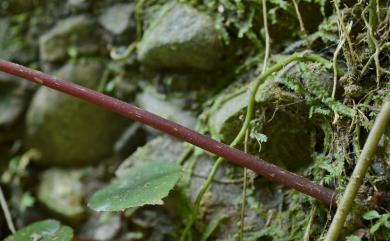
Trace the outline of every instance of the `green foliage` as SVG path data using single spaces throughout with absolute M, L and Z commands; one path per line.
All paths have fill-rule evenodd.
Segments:
M 372 221 L 373 223 L 371 227 L 370 228 L 370 234 L 374 234 L 381 228 L 384 230 L 385 234 L 386 237 L 390 238 L 390 213 L 380 214 L 376 211 L 374 209 L 363 214 L 363 218 L 366 220 Z
M 202 236 L 201 241 L 207 241 L 211 235 L 222 221 L 229 216 L 225 215 L 227 214 L 221 213 L 217 213 L 213 218 L 205 231 Z
M 161 199 L 168 195 L 169 191 L 171 190 L 182 175 L 182 171 L 180 165 L 174 163 L 152 162 L 147 163 L 130 169 L 127 173 L 115 180 L 110 185 L 95 193 L 89 201 L 88 206 L 97 211 L 121 211 L 131 207 L 136 207 L 148 204 L 163 204 Z
M 72 240 L 73 236 L 73 231 L 70 227 L 61 225 L 58 221 L 52 220 L 43 220 L 45 221 L 40 221 L 32 224 L 18 231 L 14 234 L 6 238 L 4 241 L 38 241 L 36 240 L 43 241 L 68 241 Z
M 299 66 L 300 79 L 301 78 L 303 82 L 301 85 L 297 79 L 289 77 L 280 77 L 277 81 L 285 86 L 294 92 L 299 96 L 303 97 L 310 106 L 310 118 L 315 114 L 319 114 L 323 116 L 327 117 L 331 116 L 332 111 L 340 115 L 345 117 L 352 118 L 356 116 L 356 110 L 349 107 L 330 97 L 328 92 L 314 73 L 313 69 L 306 64 L 302 63 Z
M 353 235 L 348 236 L 346 237 L 346 241 L 361 241 L 361 238 L 357 236 Z

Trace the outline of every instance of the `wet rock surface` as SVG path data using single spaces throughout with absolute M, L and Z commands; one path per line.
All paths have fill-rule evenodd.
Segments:
M 151 66 L 162 68 L 182 68 L 213 69 L 218 63 L 221 53 L 222 48 L 216 32 L 214 28 L 214 21 L 210 16 L 195 9 L 190 6 L 183 4 L 166 5 L 157 16 L 146 31 L 143 38 L 138 47 L 138 55 L 141 62 Z
M 216 214 L 223 214 L 225 218 L 219 230 L 215 232 L 213 238 L 226 238 L 234 236 L 239 231 L 239 216 L 242 199 L 242 170 L 234 167 L 226 163 L 221 166 L 216 175 L 211 189 L 207 193 L 202 204 L 202 208 L 198 228 L 200 232 L 204 231 Z M 156 138 L 140 148 L 133 154 L 120 166 L 116 172 L 118 176 L 124 175 L 129 168 L 139 165 L 147 161 L 159 161 L 174 162 L 180 159 L 185 151 L 185 146 L 181 142 L 166 136 Z M 246 214 L 246 225 L 252 229 L 256 230 L 264 226 L 266 219 L 258 216 L 258 212 L 266 212 L 279 206 L 282 202 L 282 191 L 273 185 L 265 184 L 265 181 L 260 179 L 256 180 L 252 179 L 253 191 L 248 198 L 260 204 L 261 208 L 255 205 L 248 207 Z M 209 174 L 215 162 L 215 158 L 205 154 L 189 157 L 184 165 L 184 168 L 186 173 L 182 180 L 182 184 L 177 191 L 182 190 L 188 196 L 191 203 L 195 200 L 197 193 Z M 176 193 L 171 195 L 165 200 L 169 213 L 176 213 L 176 215 L 180 215 L 176 204 L 180 203 L 184 206 L 189 204 L 184 204 L 180 194 Z
M 84 203 L 83 186 L 81 180 L 83 173 L 81 170 L 49 169 L 42 174 L 40 183 L 38 187 L 38 199 L 51 211 L 63 217 L 72 221 L 76 221 L 81 219 L 85 211 Z
M 129 122 L 125 119 L 119 116 L 85 102 L 52 90 L 41 88 L 35 95 L 27 115 L 27 134 L 26 139 L 30 147 L 38 149 L 42 153 L 42 158 L 39 162 L 40 164 L 61 165 L 80 165 L 98 162 L 113 152 L 113 146 L 116 140 Z M 96 63 L 90 62 L 81 62 L 77 64 L 69 64 L 60 69 L 55 75 L 59 78 L 73 81 L 86 87 L 96 89 L 99 84 L 100 75 L 102 66 Z
M 132 13 L 133 15 L 134 5 L 132 4 L 117 4 L 105 10 L 99 18 L 99 23 L 107 30 L 116 35 L 121 34 L 127 29 L 133 29 L 134 31 L 135 24 L 131 18 Z
M 315 127 L 308 116 L 307 107 L 295 96 L 279 87 L 277 83 L 272 80 L 268 80 L 263 84 L 260 87 L 256 97 L 256 121 L 252 123 L 252 127 L 258 132 L 267 136 L 267 141 L 259 144 L 254 137 L 251 141 L 252 147 L 250 148 L 252 153 L 258 155 L 259 157 L 290 169 L 296 169 L 310 163 L 311 159 L 310 154 L 312 151 L 310 143 L 312 134 L 315 133 Z M 245 91 L 228 98 L 224 95 L 218 97 L 226 100 L 221 102 L 216 102 L 218 106 L 214 106 L 215 111 L 211 115 L 208 122 L 212 135 L 217 138 L 226 143 L 230 143 L 238 133 L 242 125 L 248 104 L 249 94 Z
M 145 91 L 137 96 L 136 100 L 139 106 L 144 109 L 160 116 L 178 123 L 184 126 L 189 128 L 194 129 L 196 124 L 196 120 L 194 116 L 191 112 L 183 110 L 178 103 L 173 100 L 164 99 L 164 97 L 155 95 L 146 91 Z
M 99 50 L 99 43 L 91 40 L 97 37 L 96 33 L 96 25 L 93 19 L 85 15 L 81 15 L 65 19 L 58 22 L 51 30 L 46 33 L 39 39 L 40 51 L 40 56 L 43 61 L 48 62 L 59 61 L 67 58 L 69 49 L 74 49 L 78 54 L 82 55 L 91 54 Z

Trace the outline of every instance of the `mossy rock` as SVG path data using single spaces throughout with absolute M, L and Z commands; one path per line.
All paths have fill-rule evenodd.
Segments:
M 159 68 L 191 68 L 209 70 L 217 66 L 222 52 L 222 46 L 217 33 L 214 27 L 214 22 L 212 18 L 206 14 L 195 9 L 189 5 L 176 3 L 177 4 L 169 4 L 164 6 L 154 19 L 146 31 L 138 47 L 138 57 L 142 63 Z
M 84 200 L 83 184 L 81 180 L 83 175 L 82 170 L 70 170 L 53 168 L 47 170 L 42 174 L 40 183 L 38 187 L 38 199 L 51 211 L 71 221 L 75 221 L 80 220 L 83 216 L 85 209 L 83 204 Z
M 295 169 L 310 163 L 312 150 L 311 139 L 312 134 L 315 133 L 316 128 L 308 116 L 308 109 L 302 100 L 278 86 L 273 80 L 269 80 L 260 86 L 256 97 L 255 118 L 252 126 L 257 132 L 267 136 L 267 141 L 259 146 L 256 140 L 250 139 L 250 149 L 252 153 L 257 155 L 261 158 L 290 169 Z M 211 132 L 214 137 L 226 143 L 230 143 L 238 133 L 243 123 L 248 103 L 249 97 L 248 92 L 243 92 L 221 102 L 216 101 L 217 106 L 213 107 L 214 111 L 210 115 L 208 125 Z M 219 98 L 226 98 L 222 94 Z
M 112 153 L 114 143 L 129 122 L 124 118 L 86 102 L 64 94 L 46 88 L 42 88 L 35 94 L 30 108 L 27 114 L 27 132 L 26 139 L 29 147 L 38 149 L 42 153 L 42 158 L 38 161 L 40 164 L 69 166 L 95 163 L 103 159 Z M 68 64 L 61 68 L 55 75 L 60 78 L 71 81 L 89 88 L 96 89 L 99 84 L 99 80 L 102 72 L 102 65 L 95 63 L 82 61 L 76 64 Z
M 197 221 L 197 228 L 202 234 L 216 215 L 224 215 L 223 221 L 219 224 L 219 228 L 214 232 L 212 238 L 219 239 L 230 237 L 238 233 L 239 230 L 240 210 L 242 202 L 242 183 L 243 173 L 242 169 L 231 165 L 226 162 L 219 169 L 210 190 L 206 194 L 203 200 L 201 212 Z M 185 209 L 193 203 L 198 193 L 201 186 L 205 181 L 215 162 L 215 158 L 206 154 L 199 154 L 201 155 L 192 156 L 187 159 L 184 164 L 185 174 L 177 186 L 180 186 L 167 197 L 169 198 L 164 199 L 165 207 L 173 217 L 180 215 L 184 218 L 188 217 L 190 209 Z M 149 161 L 175 162 L 180 159 L 186 150 L 186 146 L 180 141 L 167 136 L 160 136 L 147 143 L 126 159 L 116 172 L 119 177 L 128 171 L 128 169 Z M 258 179 L 251 183 L 248 191 L 251 205 L 247 206 L 245 226 L 249 229 L 257 230 L 265 226 L 266 220 L 266 214 L 268 210 L 276 208 L 282 201 L 282 193 L 280 189 L 277 185 L 264 184 L 265 179 Z
M 99 49 L 99 44 L 97 38 L 96 24 L 94 20 L 84 15 L 81 15 L 68 18 L 60 21 L 51 29 L 46 33 L 40 37 L 39 41 L 40 51 L 40 59 L 46 62 L 53 62 L 63 60 L 68 57 L 68 52 L 70 49 L 74 49 L 78 55 L 86 55 L 97 52 Z

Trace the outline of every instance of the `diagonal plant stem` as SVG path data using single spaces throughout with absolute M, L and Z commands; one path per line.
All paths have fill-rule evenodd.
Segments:
M 120 100 L 64 80 L 60 80 L 47 74 L 4 60 L 0 60 L 0 71 L 5 72 L 23 78 L 84 100 L 124 116 L 135 121 L 143 123 L 170 135 L 199 147 L 205 150 L 215 154 L 229 161 L 233 164 L 250 169 L 258 173 L 272 181 L 275 181 L 304 193 L 317 199 L 328 205 L 335 205 L 334 191 L 315 183 L 303 177 L 283 169 L 273 164 L 219 142 L 181 125 L 146 111 Z M 311 60 L 320 58 L 324 61 L 321 57 L 308 54 L 297 54 L 288 58 L 288 60 L 301 59 L 306 59 Z M 260 81 L 282 67 L 286 64 L 287 60 L 284 60 L 272 68 L 263 75 Z M 245 130 L 240 132 L 240 134 L 233 144 L 236 145 L 238 140 L 241 140 L 249 124 L 248 120 L 245 124 Z M 251 118 L 254 107 L 254 95 L 249 110 L 248 114 Z M 253 87 L 256 89 L 260 82 Z
M 338 238 L 344 226 L 344 223 L 347 216 L 351 209 L 353 202 L 360 187 L 363 182 L 363 179 L 368 169 L 372 162 L 372 158 L 375 153 L 378 143 L 386 127 L 390 121 L 390 101 L 386 101 L 383 106 L 377 118 L 371 131 L 370 132 L 366 142 L 352 174 L 349 182 L 346 188 L 343 196 L 341 200 L 327 234 L 324 241 L 334 241 L 338 240 Z
M 130 119 L 141 122 L 154 128 L 220 156 L 215 165 L 203 189 L 203 194 L 206 192 L 219 166 L 225 159 L 236 165 L 250 169 L 268 179 L 272 181 L 278 182 L 315 198 L 330 206 L 336 206 L 334 191 L 315 183 L 303 177 L 283 169 L 277 166 L 212 139 L 195 131 L 129 104 L 125 102 L 70 82 L 63 81 L 44 73 L 4 60 L 0 60 L 0 71 L 8 73 L 34 82 L 84 100 L 124 116 Z M 332 64 L 327 60 L 317 55 L 309 54 L 294 54 L 281 61 L 270 68 L 256 80 L 249 90 L 251 94 L 249 101 L 247 115 L 243 127 L 231 145 L 234 146 L 242 140 L 253 116 L 256 90 L 265 79 L 282 68 L 289 63 L 295 61 L 311 61 L 320 62 L 328 67 Z
M 269 77 L 280 70 L 287 65 L 295 61 L 300 62 L 305 62 L 310 61 L 319 63 L 323 65 L 327 68 L 331 68 L 332 63 L 318 55 L 314 54 L 302 53 L 298 53 L 289 56 L 284 59 L 278 63 L 272 66 L 261 74 L 254 82 L 250 85 L 248 90 L 250 94 L 246 115 L 244 122 L 239 132 L 235 138 L 230 145 L 231 148 L 235 146 L 242 141 L 245 136 L 245 134 L 249 127 L 254 115 L 255 99 L 257 91 L 261 84 Z M 181 237 L 181 241 L 185 241 L 185 238 L 190 230 L 193 224 L 196 219 L 201 203 L 203 197 L 209 188 L 216 173 L 219 167 L 223 163 L 224 159 L 221 155 L 216 161 L 207 179 L 203 184 L 196 198 L 193 209 L 192 214 L 186 225 Z M 335 201 L 336 195 L 331 198 L 332 201 L 331 206 L 337 206 Z M 337 68 L 337 72 L 339 73 L 342 71 Z
M 3 210 L 4 214 L 9 230 L 13 233 L 15 233 L 15 228 L 14 224 L 12 220 L 12 217 L 9 210 L 4 194 L 0 185 L 0 203 Z

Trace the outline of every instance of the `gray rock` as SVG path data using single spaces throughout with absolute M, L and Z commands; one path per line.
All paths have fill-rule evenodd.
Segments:
M 212 69 L 218 64 L 222 51 L 222 46 L 215 29 L 213 19 L 209 16 L 185 4 L 176 4 L 172 5 L 166 5 L 155 18 L 145 33 L 142 40 L 139 45 L 138 50 L 138 55 L 141 62 L 145 64 L 160 68 L 183 68 Z
M 201 211 L 199 217 L 198 228 L 205 229 L 216 214 L 224 214 L 226 217 L 218 230 L 214 233 L 213 237 L 218 238 L 226 238 L 237 233 L 239 229 L 240 211 L 242 200 L 242 169 L 234 167 L 225 162 L 219 169 L 214 179 L 214 183 L 203 199 Z M 151 141 L 131 155 L 117 170 L 116 175 L 120 176 L 125 174 L 129 168 L 141 164 L 146 161 L 158 161 L 175 162 L 182 156 L 185 151 L 185 146 L 182 142 L 166 136 L 162 136 Z M 282 201 L 283 194 L 276 186 L 268 184 L 264 185 L 264 180 L 256 180 L 253 184 L 253 189 L 250 188 L 250 196 L 253 205 L 248 205 L 246 213 L 246 226 L 256 230 L 264 226 L 265 222 L 265 217 L 258 215 L 259 212 L 276 208 Z M 202 185 L 210 172 L 215 161 L 214 157 L 204 154 L 200 154 L 202 155 L 189 157 L 184 164 L 185 174 L 179 183 L 179 186 L 188 200 L 194 201 Z M 169 210 L 171 214 L 182 215 L 187 214 L 178 212 L 178 202 L 182 206 L 183 199 L 173 191 L 165 202 L 165 207 Z
M 127 29 L 135 27 L 134 21 L 130 18 L 133 13 L 133 10 L 134 6 L 131 2 L 130 4 L 117 4 L 105 10 L 99 18 L 99 23 L 107 30 L 114 34 L 118 35 L 122 33 Z
M 4 143 L 12 141 L 19 139 L 23 136 L 24 129 L 23 122 L 23 115 L 26 110 L 34 89 L 35 89 L 35 85 L 29 82 L 7 74 L 0 73 L 0 143 Z
M 150 141 L 145 145 L 139 148 L 120 165 L 116 171 L 116 175 L 119 176 L 124 175 L 128 170 L 134 166 L 139 165 L 147 161 L 173 162 L 174 162 L 184 153 L 185 149 L 184 144 L 181 142 L 177 141 L 172 138 L 164 136 L 166 137 L 158 137 Z
M 114 143 L 129 122 L 125 119 L 117 115 L 75 98 L 46 88 L 40 88 L 34 97 L 30 108 L 27 114 L 27 134 L 26 138 L 29 146 L 38 149 L 42 155 L 42 159 L 38 162 L 42 164 L 59 165 L 80 165 L 84 164 L 95 163 L 112 153 Z M 95 90 L 99 84 L 99 79 L 102 72 L 102 66 L 98 64 L 90 62 L 81 62 L 76 64 L 68 64 L 61 68 L 55 75 L 60 78 L 67 80 L 71 80 L 76 83 Z
M 115 153 L 125 157 L 129 156 L 132 153 L 140 146 L 144 145 L 146 141 L 146 132 L 142 124 L 138 123 L 134 123 L 124 131 L 120 137 L 116 142 L 114 148 Z
M 80 232 L 79 237 L 85 240 L 102 240 L 100 241 L 109 240 L 113 240 L 120 230 L 122 225 L 121 218 L 119 213 L 111 213 L 107 212 L 101 213 L 94 212 L 82 226 Z
M 8 127 L 14 124 L 21 115 L 25 109 L 29 95 L 27 82 L 21 81 L 17 78 L 10 76 L 6 74 L 0 73 L 0 128 L 4 127 Z
M 84 211 L 84 205 L 83 186 L 81 179 L 83 175 L 81 170 L 65 170 L 53 168 L 47 170 L 42 174 L 39 186 L 38 187 L 38 199 L 50 210 L 70 220 L 74 221 L 79 220 L 83 215 Z
M 96 40 L 97 35 L 96 26 L 91 18 L 82 15 L 80 16 L 71 17 L 60 21 L 50 30 L 42 36 L 39 40 L 40 52 L 40 56 L 43 61 L 52 62 L 62 60 L 68 57 L 68 48 L 75 48 L 78 54 L 90 54 L 99 51 L 99 45 Z
M 179 106 L 172 101 L 167 101 L 152 94 L 147 91 L 145 91 L 137 96 L 136 101 L 141 108 L 165 118 L 171 120 L 189 128 L 193 129 L 196 124 L 196 120 L 192 113 L 188 111 L 183 111 L 180 106 Z
M 295 169 L 306 165 L 311 162 L 312 145 L 311 144 L 311 135 L 315 133 L 315 128 L 308 116 L 308 111 L 306 105 L 297 97 L 279 87 L 275 81 L 269 80 L 260 86 L 259 90 L 256 97 L 255 120 L 252 125 L 258 133 L 266 135 L 268 140 L 260 146 L 255 138 L 251 138 L 250 143 L 250 152 L 257 155 L 261 158 L 271 161 L 281 166 L 291 169 Z M 243 123 L 248 103 L 249 97 L 248 92 L 243 92 L 233 95 L 230 92 L 220 95 L 212 108 L 208 123 L 209 129 L 214 137 L 226 143 L 230 143 L 238 133 Z

